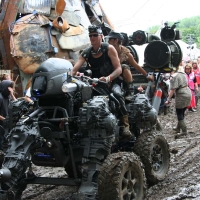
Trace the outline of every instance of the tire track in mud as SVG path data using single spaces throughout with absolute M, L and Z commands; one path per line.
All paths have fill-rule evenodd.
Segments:
M 163 181 L 149 188 L 147 192 L 146 200 L 169 200 L 190 199 L 194 199 L 199 200 L 200 198 L 200 163 L 199 164 L 200 156 L 200 130 L 199 125 L 200 119 L 199 110 L 195 113 L 187 113 L 185 119 L 188 128 L 188 132 L 187 136 L 174 140 L 175 133 L 172 130 L 173 125 L 177 122 L 175 113 L 170 113 L 167 117 L 163 116 L 159 116 L 163 128 L 163 132 L 169 144 L 171 153 L 170 168 L 168 173 Z
M 77 187 L 65 186 L 45 185 L 32 184 L 28 185 L 22 196 L 22 200 L 66 200 L 66 198 L 71 196 L 71 194 L 77 190 Z M 36 176 L 47 177 L 59 177 L 63 178 L 68 176 L 67 175 L 64 168 L 58 167 L 59 168 L 47 167 L 41 167 L 33 165 L 33 172 L 34 170 Z
M 181 150 L 179 151 L 181 152 L 171 156 L 171 160 L 170 169 L 168 173 L 163 181 L 154 186 L 149 189 L 147 195 L 147 199 L 163 199 L 172 196 L 177 195 L 181 195 L 181 189 L 185 189 L 186 190 L 192 186 L 194 186 L 198 183 L 200 182 L 200 176 L 199 178 L 200 170 L 200 163 L 198 163 L 198 162 L 200 158 L 200 151 L 195 150 L 200 148 L 200 145 L 197 144 L 197 142 L 192 142 L 194 143 L 188 145 L 186 149 Z M 195 194 L 195 190 L 191 190 L 189 193 L 188 191 L 186 196 L 191 197 L 191 196 L 194 198 L 199 196 L 200 198 L 200 194 L 198 190 L 199 194 Z

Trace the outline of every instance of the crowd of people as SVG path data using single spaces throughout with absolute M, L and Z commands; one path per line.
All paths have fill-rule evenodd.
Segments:
M 174 98 L 175 96 L 175 104 L 177 119 L 178 120 L 177 125 L 172 129 L 178 134 L 174 137 L 178 138 L 182 136 L 187 134 L 187 128 L 186 124 L 184 120 L 185 114 L 188 111 L 192 112 L 196 112 L 197 105 L 199 96 L 200 96 L 199 89 L 200 91 L 200 56 L 198 56 L 197 60 L 182 61 L 176 71 L 171 73 L 169 80 L 169 92 L 167 101 L 165 103 L 167 106 L 171 101 L 173 96 Z

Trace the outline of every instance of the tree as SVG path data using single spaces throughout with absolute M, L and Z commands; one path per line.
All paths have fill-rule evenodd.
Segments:
M 185 38 L 189 35 L 194 35 L 194 41 L 196 44 L 198 49 L 199 47 L 200 49 L 200 16 L 193 16 L 195 17 L 186 18 L 179 20 L 180 23 L 178 24 L 176 29 L 181 31 L 182 33 L 182 40 L 187 43 L 187 38 Z M 149 28 L 148 27 L 148 32 L 155 34 L 160 27 L 159 25 L 156 25 Z M 174 24 L 174 22 L 170 22 L 167 24 L 172 25 Z

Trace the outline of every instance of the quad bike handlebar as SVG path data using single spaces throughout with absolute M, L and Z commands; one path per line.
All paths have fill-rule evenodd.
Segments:
M 80 76 L 73 76 L 76 78 L 80 80 L 84 81 L 84 79 L 88 81 L 90 83 L 95 84 L 102 83 L 108 85 L 108 83 L 100 80 L 97 78 L 92 78 L 88 76 L 82 75 Z
M 97 78 L 91 78 L 87 76 L 82 75 L 80 76 L 73 76 L 71 82 L 67 82 L 63 83 L 62 90 L 65 93 L 78 91 L 84 88 L 92 87 L 95 86 L 100 83 L 106 85 L 108 85 L 108 83 L 101 81 Z

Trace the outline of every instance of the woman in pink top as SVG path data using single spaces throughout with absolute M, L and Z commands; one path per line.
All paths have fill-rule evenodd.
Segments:
M 185 68 L 186 78 L 187 76 L 188 85 L 191 91 L 192 95 L 192 97 L 190 105 L 188 107 L 189 110 L 193 112 L 196 112 L 195 108 L 196 108 L 195 94 L 195 90 L 198 91 L 198 86 L 195 74 L 194 73 L 192 70 L 192 68 L 191 64 L 186 64 Z
M 194 73 L 196 77 L 196 79 L 198 86 L 198 91 L 195 91 L 195 95 L 196 105 L 197 106 L 199 95 L 200 97 L 200 67 L 199 69 L 198 64 L 196 60 L 193 60 L 192 65 L 192 70 Z

